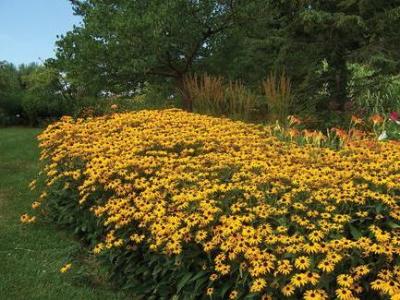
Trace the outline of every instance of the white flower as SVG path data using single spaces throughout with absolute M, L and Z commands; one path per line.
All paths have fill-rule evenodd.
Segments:
M 388 138 L 388 136 L 385 130 L 379 135 L 378 140 L 379 141 L 380 141 L 384 140 Z

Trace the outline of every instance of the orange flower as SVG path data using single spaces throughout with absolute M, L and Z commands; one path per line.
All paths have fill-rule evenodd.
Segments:
M 362 124 L 363 122 L 364 121 L 360 118 L 354 115 L 352 115 L 351 120 L 351 122 L 357 125 L 358 124 Z
M 292 138 L 293 138 L 299 135 L 299 131 L 298 130 L 294 128 L 290 128 L 288 131 L 289 136 Z
M 348 139 L 348 135 L 345 130 L 338 128 L 332 128 L 331 131 L 335 132 L 336 136 L 340 137 L 338 138 L 342 140 L 346 140 Z
M 289 115 L 288 118 L 289 124 L 290 126 L 295 125 L 300 125 L 302 123 L 300 119 L 293 115 Z
M 372 116 L 371 116 L 370 120 L 372 121 L 374 125 L 380 124 L 383 123 L 384 119 L 381 115 L 377 114 L 376 114 Z
M 351 128 L 350 134 L 353 139 L 361 139 L 365 137 L 366 135 L 367 134 L 363 131 L 359 130 L 353 128 L 352 130 Z

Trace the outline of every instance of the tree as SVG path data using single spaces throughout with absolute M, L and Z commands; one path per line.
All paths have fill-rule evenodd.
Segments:
M 327 86 L 329 98 L 319 102 L 319 109 L 327 109 L 331 103 L 331 108 L 344 109 L 348 96 L 349 63 L 364 63 L 376 68 L 378 74 L 388 74 L 398 71 L 400 56 L 397 46 L 400 42 L 400 0 L 293 0 L 289 1 L 259 0 L 248 1 L 237 0 L 71 0 L 75 13 L 82 17 L 82 23 L 57 41 L 57 57 L 51 63 L 64 73 L 71 87 L 90 95 L 97 95 L 105 91 L 121 93 L 134 91 L 145 82 L 166 82 L 182 89 L 183 80 L 187 73 L 206 72 L 224 76 L 230 79 L 240 79 L 254 86 L 271 71 L 283 71 L 290 76 L 298 99 L 313 105 L 312 98 L 322 86 Z M 318 72 L 324 60 L 329 65 L 328 72 Z M 190 99 L 184 97 L 186 108 L 191 109 Z
M 207 61 L 224 42 L 228 30 L 240 24 L 238 11 L 246 1 L 232 0 L 205 0 L 201 1 L 189 0 L 140 0 L 136 1 L 124 0 L 111 1 L 107 0 L 73 0 L 72 4 L 76 14 L 82 17 L 82 23 L 57 41 L 57 58 L 54 62 L 60 69 L 64 70 L 72 83 L 84 84 L 87 90 L 93 93 L 106 90 L 114 92 L 121 92 L 135 89 L 145 81 L 156 81 L 161 79 L 165 81 L 172 81 L 176 86 L 181 87 L 186 74 L 200 70 L 207 70 Z M 190 110 L 190 103 L 187 98 L 185 105 Z
M 71 100 L 63 94 L 64 86 L 60 79 L 60 75 L 58 71 L 51 67 L 40 65 L 35 65 L 34 68 L 27 68 L 22 66 L 19 68 L 21 84 L 23 88 L 22 106 L 25 114 L 30 124 L 33 125 L 42 120 L 46 119 L 52 119 L 60 117 L 67 112 L 67 108 L 69 108 L 72 106 Z M 68 107 L 67 106 L 68 101 L 69 103 Z
M 52 119 L 59 117 L 66 113 L 67 103 L 70 99 L 64 95 L 65 87 L 64 83 L 60 80 L 61 76 L 57 70 L 48 66 L 40 65 L 34 63 L 28 64 L 23 64 L 17 67 L 10 63 L 6 62 L 0 62 L 0 114 L 2 118 L 8 119 L 8 121 L 0 120 L 0 123 L 28 122 L 32 125 L 36 125 L 43 120 L 47 118 Z M 70 108 L 72 103 L 70 102 L 68 108 Z
M 388 74 L 399 71 L 400 59 L 400 52 L 397 47 L 400 43 L 400 0 L 394 0 L 339 0 L 330 0 L 310 1 L 269 1 L 270 8 L 277 14 L 272 24 L 266 24 L 266 29 L 271 29 L 266 39 L 275 39 L 281 45 L 276 62 L 276 66 L 284 66 L 296 80 L 297 86 L 305 90 L 314 89 L 327 82 L 332 101 L 338 109 L 343 109 L 348 98 L 347 93 L 349 71 L 348 62 L 357 62 L 372 65 L 381 74 Z M 321 77 L 315 77 L 315 71 L 323 60 L 327 61 L 330 70 Z
M 18 69 L 12 64 L 5 61 L 1 61 L 0 64 L 0 111 L 8 115 L 16 115 L 22 113 L 21 101 L 22 89 L 19 76 Z

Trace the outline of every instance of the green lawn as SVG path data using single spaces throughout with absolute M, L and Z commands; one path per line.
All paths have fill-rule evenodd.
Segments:
M 71 253 L 79 249 L 79 244 L 63 232 L 50 225 L 41 223 L 26 225 L 20 224 L 19 217 L 22 213 L 29 211 L 30 206 L 37 194 L 29 190 L 28 185 L 38 172 L 38 152 L 36 136 L 40 131 L 36 129 L 22 128 L 8 128 L 0 130 L 0 299 L 127 299 L 122 294 L 114 292 L 102 284 L 94 284 L 95 280 L 87 280 L 90 284 L 69 274 L 61 274 L 58 269 L 69 260 Z

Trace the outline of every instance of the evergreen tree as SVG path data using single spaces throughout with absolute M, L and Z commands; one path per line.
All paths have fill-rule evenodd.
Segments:
M 313 92 L 324 83 L 328 84 L 331 104 L 336 108 L 343 109 L 347 99 L 347 85 L 349 76 L 348 63 L 353 62 L 365 63 L 375 67 L 379 74 L 387 74 L 399 72 L 400 54 L 398 47 L 400 43 L 400 0 L 344 0 L 338 1 L 324 0 L 322 1 L 294 1 L 290 4 L 279 1 L 270 1 L 269 5 L 277 14 L 273 24 L 269 24 L 265 27 L 268 32 L 267 40 L 276 39 L 280 45 L 280 49 L 276 62 L 277 67 L 284 67 L 296 79 L 298 88 L 306 95 Z M 315 72 L 323 60 L 326 60 L 329 66 L 329 72 L 324 73 L 321 77 L 315 76 Z M 326 107 L 327 101 L 322 105 Z M 271 27 L 275 30 L 268 31 Z

